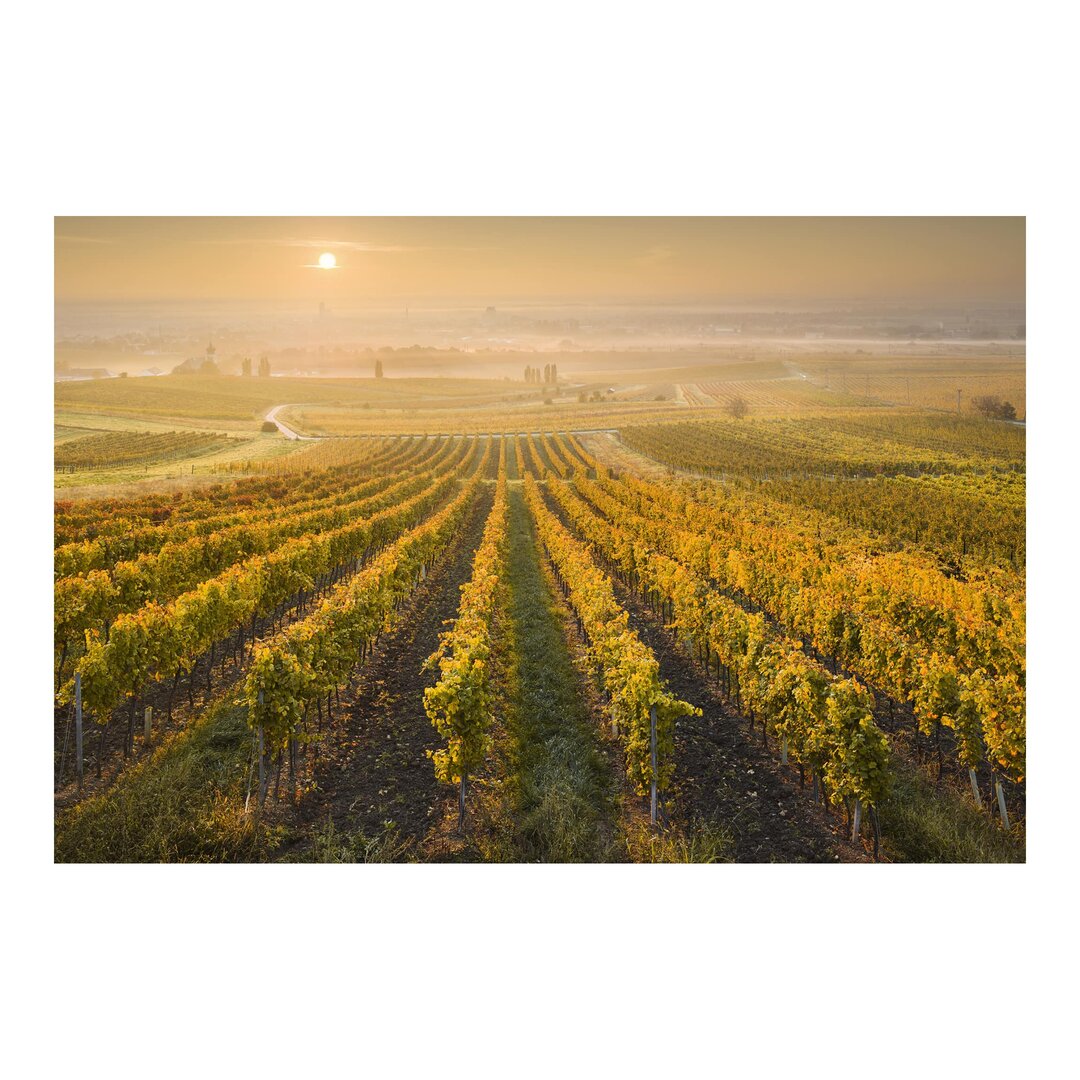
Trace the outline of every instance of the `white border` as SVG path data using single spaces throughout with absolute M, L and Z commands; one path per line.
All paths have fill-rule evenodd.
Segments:
M 1075 690 L 1064 682 L 1075 670 L 1075 199 L 1069 185 L 1068 35 L 1047 6 L 775 4 L 744 10 L 694 4 L 380 5 L 310 3 L 297 7 L 199 2 L 166 8 L 114 3 L 23 7 L 14 18 L 2 83 L 11 116 L 5 293 L 8 333 L 7 720 L 11 1059 L 32 1071 L 117 1076 L 311 1072 L 336 1066 L 370 1075 L 691 1073 L 910 1076 L 990 1067 L 996 1074 L 1053 1075 L 1063 1057 L 1067 996 L 1058 974 L 1076 963 L 1065 875 L 1074 862 L 1070 806 Z M 293 213 L 1025 214 L 1029 215 L 1031 716 L 1028 867 L 737 868 L 53 868 L 48 756 L 37 688 L 48 684 L 52 214 Z

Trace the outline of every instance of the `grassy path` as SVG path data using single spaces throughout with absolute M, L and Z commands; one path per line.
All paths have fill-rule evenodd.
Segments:
M 496 837 L 498 857 L 520 861 L 601 861 L 620 857 L 616 775 L 588 703 L 588 688 L 573 661 L 567 641 L 566 610 L 541 564 L 537 538 L 520 487 L 510 488 L 509 604 L 506 616 L 507 644 L 505 670 L 505 771 L 508 778 L 503 788 L 505 816 Z

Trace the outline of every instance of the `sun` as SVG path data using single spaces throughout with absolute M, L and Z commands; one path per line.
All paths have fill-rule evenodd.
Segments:
M 337 263 L 335 255 L 326 251 L 318 257 L 318 266 L 323 269 L 329 270 L 337 268 Z

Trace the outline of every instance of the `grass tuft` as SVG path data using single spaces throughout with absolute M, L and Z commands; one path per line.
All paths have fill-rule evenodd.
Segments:
M 60 816 L 55 830 L 55 862 L 200 862 L 259 859 L 258 842 L 251 816 L 243 812 L 252 741 L 243 708 L 229 701 L 214 706 L 194 724 L 168 738 L 151 757 L 127 769 L 115 785 L 98 796 L 89 798 Z
M 686 832 L 673 828 L 654 830 L 646 821 L 642 820 L 629 828 L 626 837 L 627 852 L 632 862 L 643 863 L 734 863 L 734 837 L 730 830 L 714 822 L 697 822 Z
M 390 863 L 414 861 L 412 838 L 401 837 L 397 824 L 391 821 L 384 821 L 382 831 L 371 837 L 362 832 L 339 832 L 330 819 L 324 827 L 313 832 L 311 848 L 293 861 L 316 863 Z
M 1024 862 L 1026 858 L 1023 838 L 1014 834 L 1007 834 L 987 812 L 979 810 L 972 801 L 958 796 L 946 798 L 938 787 L 917 767 L 897 763 L 894 783 L 889 797 L 879 812 L 885 854 L 893 861 L 927 863 L 997 863 Z

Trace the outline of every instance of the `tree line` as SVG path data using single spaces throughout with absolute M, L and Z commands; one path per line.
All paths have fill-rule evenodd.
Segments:
M 526 365 L 524 372 L 524 382 L 532 384 L 555 385 L 558 380 L 557 365 L 553 363 L 543 365 L 543 369 Z

